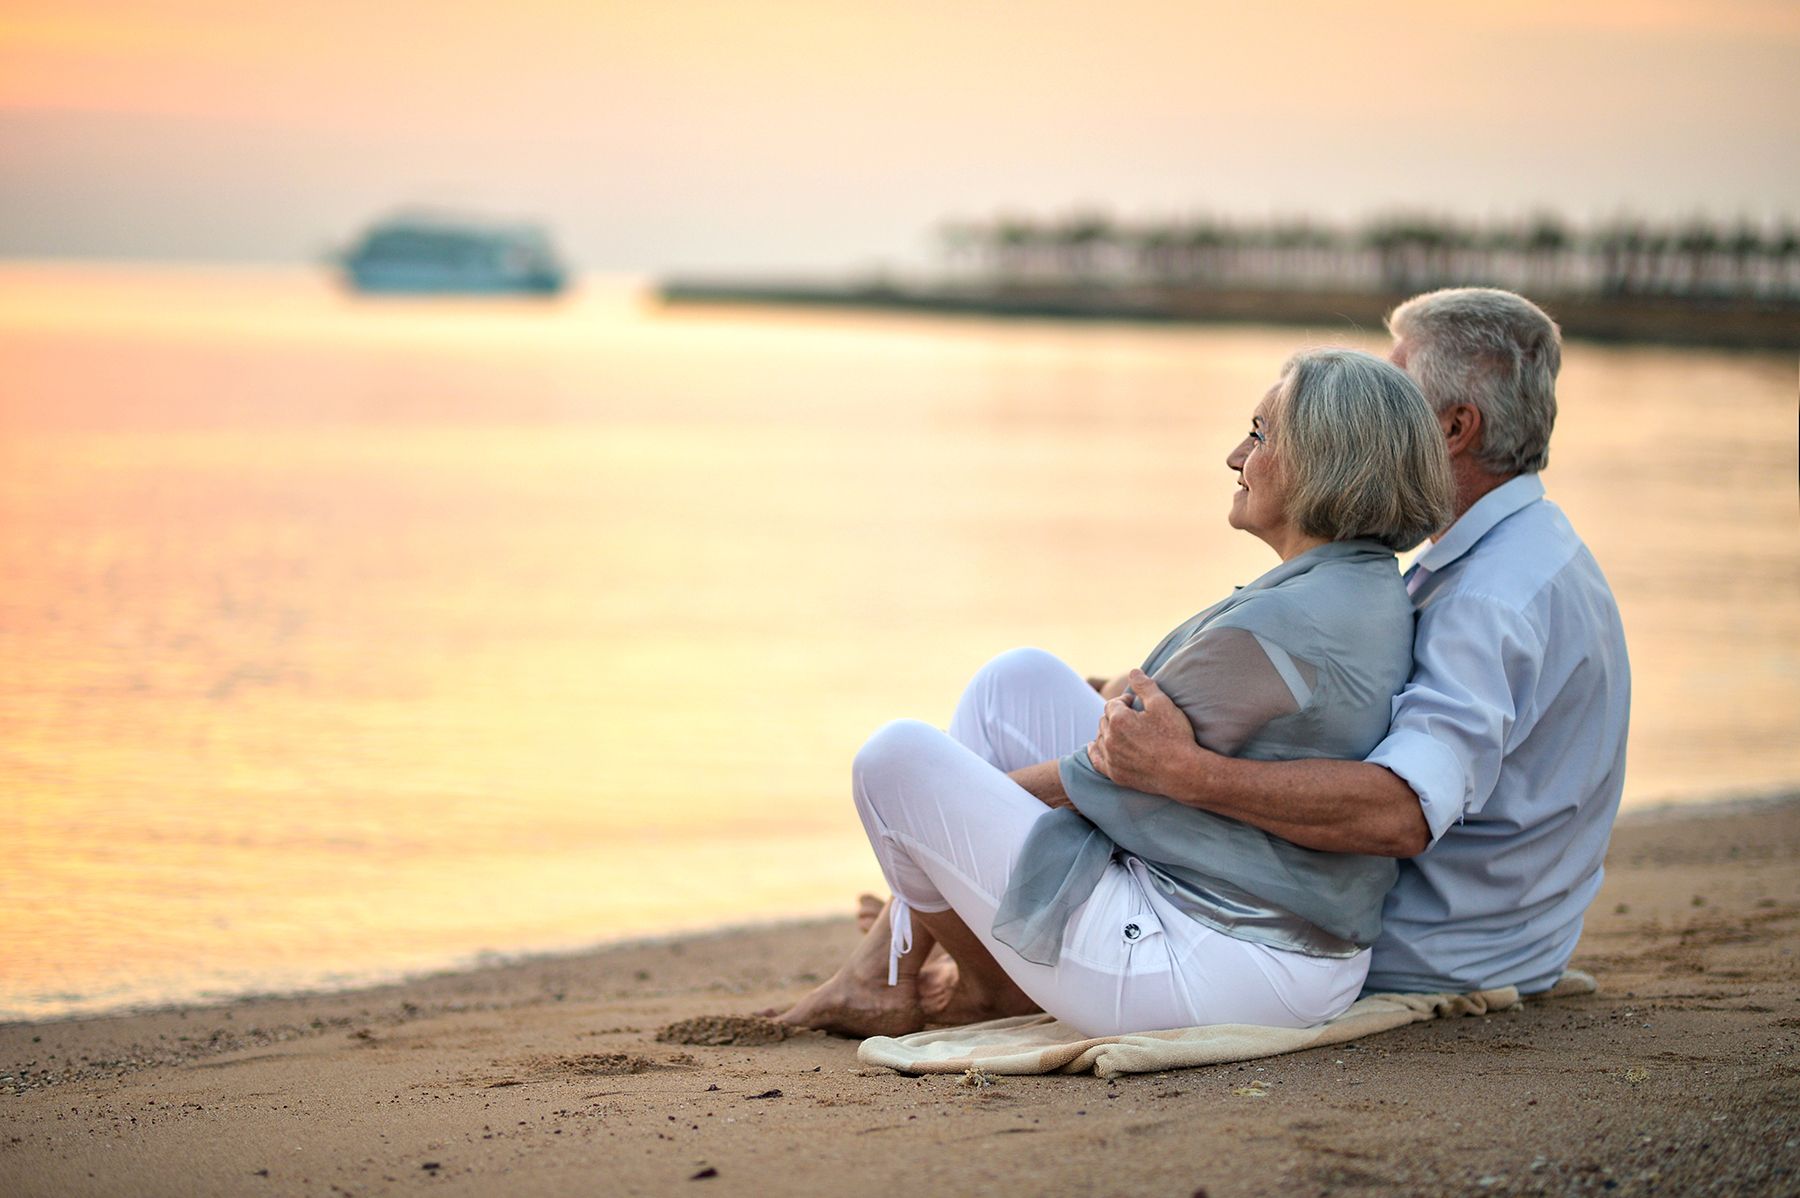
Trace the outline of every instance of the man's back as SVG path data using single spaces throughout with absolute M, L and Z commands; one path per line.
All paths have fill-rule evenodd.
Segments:
M 1419 559 L 1417 659 L 1412 679 L 1397 701 L 1391 735 L 1369 760 L 1391 768 L 1418 792 L 1435 840 L 1421 856 L 1403 863 L 1388 899 L 1366 989 L 1427 991 L 1515 985 L 1528 994 L 1555 984 L 1579 938 L 1583 914 L 1600 886 L 1602 862 L 1622 789 L 1630 674 L 1617 606 L 1596 563 L 1560 511 L 1545 500 L 1536 474 L 1518 476 L 1485 496 Z

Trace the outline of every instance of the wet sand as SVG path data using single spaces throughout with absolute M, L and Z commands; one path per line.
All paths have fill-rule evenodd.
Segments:
M 510 965 L 359 992 L 0 1028 L 0 1194 L 27 1195 L 866 1193 L 901 1184 L 922 1193 L 971 1192 L 1256 1195 L 1323 1193 L 1800 1193 L 1800 796 L 1633 813 L 1616 830 L 1604 887 L 1573 963 L 1599 977 L 1602 992 L 1481 1017 L 1417 1025 L 1348 1045 L 1254 1063 L 1101 1081 L 1091 1077 L 1006 1078 L 975 1088 L 954 1077 L 911 1078 L 859 1066 L 853 1042 L 809 1034 L 774 1043 L 677 1044 L 656 1039 L 672 1021 L 743 1013 L 796 997 L 829 972 L 855 938 L 851 919 L 730 931 Z M 709 1040 L 733 1040 L 734 1026 L 715 1023 Z

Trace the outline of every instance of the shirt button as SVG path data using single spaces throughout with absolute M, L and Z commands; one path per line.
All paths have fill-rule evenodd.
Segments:
M 1142 934 L 1140 926 L 1135 923 L 1129 923 L 1124 926 L 1123 932 L 1124 938 L 1128 941 L 1135 941 L 1140 938 Z

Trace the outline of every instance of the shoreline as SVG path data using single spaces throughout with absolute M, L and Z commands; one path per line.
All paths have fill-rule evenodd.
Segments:
M 1386 314 L 1413 293 L 1409 291 L 1313 290 L 1229 287 L 1220 288 L 1038 283 L 1025 284 L 903 285 L 880 279 L 842 282 L 692 277 L 662 279 L 654 292 L 665 306 L 750 306 L 854 310 L 988 318 L 1171 325 L 1259 324 L 1366 333 L 1381 331 Z M 1767 352 L 1800 350 L 1800 303 L 1731 298 L 1691 300 L 1652 296 L 1565 295 L 1539 296 L 1567 338 L 1603 342 Z
M 1123 1078 L 1010 1077 L 980 1088 L 860 1066 L 853 1042 L 810 1033 L 771 1045 L 671 1045 L 655 1038 L 665 1024 L 790 1001 L 831 971 L 856 938 L 850 916 L 667 937 L 354 991 L 0 1026 L 0 1190 L 10 1195 L 135 1194 L 664 1193 L 707 1181 L 720 1192 L 825 1195 L 893 1183 L 1038 1192 L 1250 1195 L 1354 1189 L 1403 1194 L 1783 1192 L 1800 1186 L 1800 795 L 1632 811 L 1618 823 L 1602 888 L 1572 963 L 1599 978 L 1600 993 L 1398 1029 L 1360 1042 L 1254 1062 Z
M 322 1000 L 400 989 L 417 984 L 496 971 L 574 961 L 612 952 L 667 949 L 670 945 L 829 927 L 842 917 L 823 912 L 815 915 L 741 921 L 693 929 L 622 936 L 566 948 L 518 951 L 480 950 L 445 965 L 333 985 L 252 991 L 180 1001 L 127 1004 L 104 1010 L 53 1014 L 35 1018 L 0 1019 L 0 1033 L 10 1028 L 35 1027 L 76 1022 L 199 1013 L 249 1004 Z M 1775 788 L 1655 801 L 1621 811 L 1614 827 L 1628 827 L 1637 823 L 1756 814 L 1800 801 L 1800 784 Z

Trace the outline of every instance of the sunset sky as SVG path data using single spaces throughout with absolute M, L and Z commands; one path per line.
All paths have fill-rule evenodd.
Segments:
M 939 218 L 1103 205 L 1122 215 L 1357 216 L 1402 205 L 1484 217 L 1549 206 L 1581 220 L 1617 213 L 1800 216 L 1800 4 L 1790 0 L 1531 0 L 1473 7 L 1414 0 L 1210 5 L 1191 0 L 1033 3 L 659 0 L 400 0 L 253 5 L 237 0 L 0 0 L 0 254 L 295 261 L 318 256 L 379 212 L 408 201 L 543 217 L 578 262 L 596 269 L 851 267 L 926 260 Z

